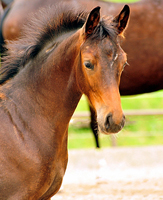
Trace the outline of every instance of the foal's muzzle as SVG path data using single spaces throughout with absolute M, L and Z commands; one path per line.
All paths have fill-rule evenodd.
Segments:
M 106 134 L 115 133 L 119 132 L 124 126 L 125 124 L 125 117 L 126 116 L 122 115 L 121 120 L 117 120 L 120 122 L 118 123 L 117 124 L 113 118 L 113 117 L 112 113 L 110 113 L 106 116 L 104 124 L 100 124 L 99 122 L 99 127 L 100 131 Z
M 116 133 L 120 131 L 124 126 L 125 122 L 125 117 L 123 114 L 121 122 L 118 124 L 115 123 L 113 119 L 112 114 L 110 114 L 106 117 L 105 126 L 106 132 L 111 133 Z

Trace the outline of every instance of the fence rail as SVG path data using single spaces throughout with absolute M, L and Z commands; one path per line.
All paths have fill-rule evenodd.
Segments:
M 163 109 L 144 109 L 139 110 L 124 110 L 124 114 L 127 116 L 139 116 L 154 115 L 163 115 Z M 82 111 L 80 112 L 75 112 L 72 118 L 86 118 L 90 117 L 90 112 L 88 111 Z
M 90 112 L 88 111 L 83 111 L 79 112 L 75 112 L 70 123 L 75 124 L 79 127 L 84 126 L 82 125 L 86 126 L 89 126 L 90 122 Z M 145 109 L 140 109 L 142 110 L 124 110 L 125 117 L 126 116 L 146 116 L 163 115 L 163 109 L 147 109 L 149 110 Z M 111 140 L 111 146 L 117 146 L 117 142 L 116 138 L 112 135 L 110 136 Z

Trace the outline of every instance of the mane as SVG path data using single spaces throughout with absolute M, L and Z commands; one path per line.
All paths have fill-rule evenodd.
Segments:
M 69 5 L 63 3 L 58 5 L 42 9 L 38 12 L 34 14 L 28 24 L 24 27 L 23 32 L 21 39 L 16 41 L 10 42 L 6 45 L 7 52 L 7 56 L 4 57 L 4 60 L 0 69 L 0 84 L 2 84 L 9 79 L 13 77 L 32 59 L 34 59 L 45 46 L 52 41 L 54 42 L 56 37 L 63 33 L 78 29 L 82 27 L 86 19 L 88 13 L 84 12 Z M 116 32 L 113 28 L 113 26 L 108 26 L 108 23 L 105 23 L 106 20 L 102 20 L 97 28 L 94 33 L 92 39 L 100 39 L 105 37 L 108 35 L 113 39 L 115 38 Z

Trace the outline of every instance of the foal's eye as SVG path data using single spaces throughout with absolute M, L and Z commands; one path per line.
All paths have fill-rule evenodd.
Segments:
M 85 61 L 84 64 L 86 68 L 93 70 L 94 69 L 94 65 L 89 61 Z

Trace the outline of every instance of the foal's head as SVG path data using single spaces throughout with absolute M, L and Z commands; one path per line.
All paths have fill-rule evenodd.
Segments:
M 118 40 L 118 36 L 123 34 L 123 32 L 126 27 L 129 16 L 129 7 L 126 5 L 120 13 L 119 15 L 112 19 L 107 18 L 103 18 L 100 20 L 99 6 L 92 10 L 87 19 L 81 31 L 81 37 L 82 43 L 81 47 L 80 60 L 81 68 L 79 68 L 77 73 L 78 83 L 81 90 L 88 98 L 91 104 L 97 112 L 97 118 L 100 130 L 106 134 L 111 133 L 115 133 L 122 129 L 125 122 L 125 118 L 122 111 L 119 90 L 120 77 L 124 67 L 127 61 L 127 58 L 125 53 L 120 46 Z

